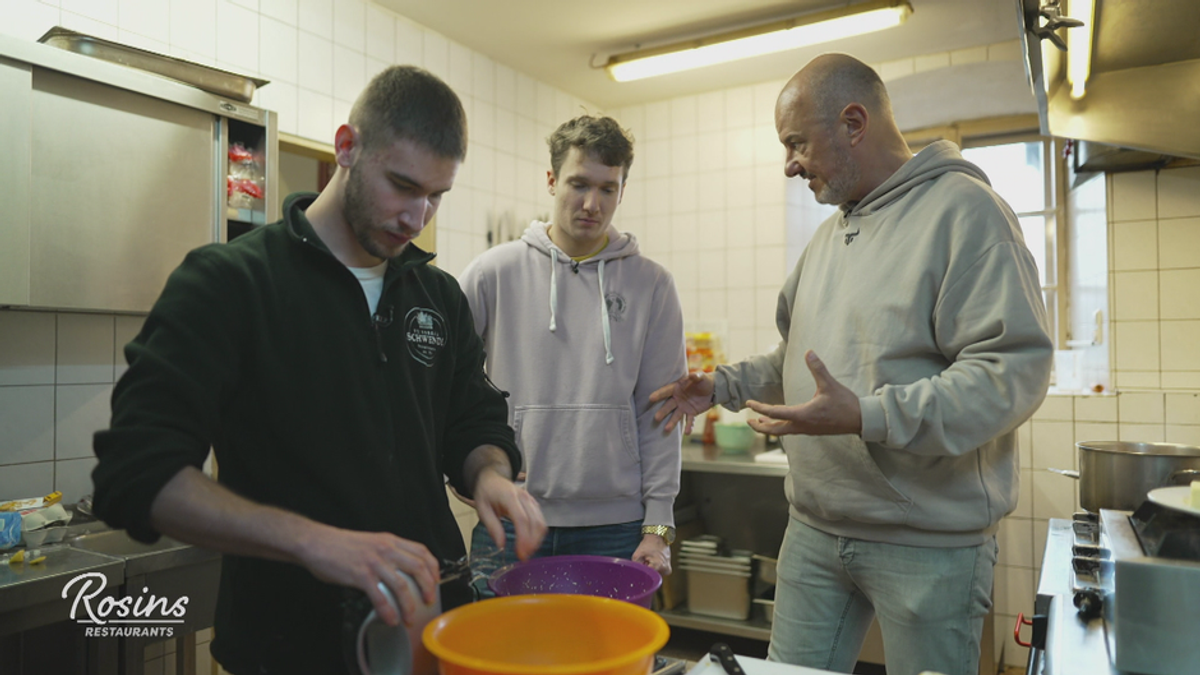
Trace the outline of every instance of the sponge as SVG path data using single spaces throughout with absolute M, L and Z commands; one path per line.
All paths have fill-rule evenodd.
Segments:
M 1194 481 L 1191 483 L 1190 496 L 1190 505 L 1196 509 L 1200 509 L 1200 481 Z

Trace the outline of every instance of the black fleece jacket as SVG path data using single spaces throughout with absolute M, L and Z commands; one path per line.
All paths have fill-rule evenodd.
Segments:
M 434 256 L 411 245 L 388 266 L 377 312 L 372 317 L 359 281 L 322 243 L 303 214 L 316 195 L 300 194 L 286 199 L 284 220 L 224 243 L 193 250 L 171 277 L 138 336 L 124 349 L 130 367 L 114 388 L 112 429 L 96 433 L 95 510 L 106 522 L 145 542 L 158 539 L 149 522 L 150 504 L 166 482 L 185 466 L 201 467 L 211 445 L 216 454 L 220 482 L 242 496 L 342 528 L 388 532 L 423 543 L 440 559 L 457 559 L 466 553 L 443 487 L 443 474 L 465 495 L 462 467 L 470 451 L 488 443 L 506 450 L 515 474 L 521 467 L 503 396 L 484 376 L 482 345 L 473 328 L 469 307 L 454 277 L 427 264 Z M 226 554 L 223 560 L 213 652 L 230 672 L 339 672 L 342 662 L 340 635 L 345 590 L 321 582 L 299 566 Z

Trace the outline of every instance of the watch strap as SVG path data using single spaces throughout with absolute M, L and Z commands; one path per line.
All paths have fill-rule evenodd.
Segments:
M 667 525 L 643 525 L 641 528 L 641 534 L 653 534 L 661 536 L 669 546 L 675 540 L 675 528 Z

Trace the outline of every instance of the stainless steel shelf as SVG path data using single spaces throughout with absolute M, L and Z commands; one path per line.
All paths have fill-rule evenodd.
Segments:
M 769 641 L 772 627 L 763 619 L 753 614 L 751 619 L 744 621 L 695 614 L 688 612 L 685 605 L 681 605 L 673 610 L 659 610 L 659 615 L 671 626 L 700 630 L 746 638 Z
M 254 225 L 263 225 L 267 224 L 266 215 L 264 211 L 227 207 L 227 219 L 245 223 L 250 223 Z
M 785 477 L 789 468 L 785 465 L 753 461 L 754 457 L 763 451 L 756 449 L 744 454 L 727 454 L 716 445 L 707 445 L 689 444 L 685 442 L 682 449 L 682 470 L 689 471 L 730 474 L 769 476 Z

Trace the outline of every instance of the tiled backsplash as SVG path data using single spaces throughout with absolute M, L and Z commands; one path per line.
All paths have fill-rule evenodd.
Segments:
M 1195 338 L 1200 327 L 1200 304 L 1195 299 L 1200 288 L 1200 166 L 1165 170 L 1112 174 L 1107 177 L 1109 299 L 1109 356 L 1116 395 L 1100 396 L 1051 395 L 1031 420 L 1021 427 L 1021 497 L 1016 511 L 1002 522 L 1000 535 L 1001 555 L 996 577 L 996 645 L 1005 645 L 1006 663 L 1023 666 L 1026 652 L 1012 643 L 1011 632 L 1018 611 L 1030 615 L 1049 517 L 1068 517 L 1078 504 L 1077 482 L 1047 471 L 1051 468 L 1078 468 L 1074 442 L 1092 440 L 1114 440 L 1200 444 L 1200 341 Z M 1070 244 L 1082 251 L 1088 243 L 1075 241 Z
M 64 492 L 64 501 L 73 502 L 92 491 L 90 473 L 95 463 L 92 447 L 92 433 L 108 426 L 113 384 L 126 367 L 121 348 L 135 335 L 141 324 L 141 317 L 94 314 L 0 310 L 0 499 L 37 496 L 56 490 Z

